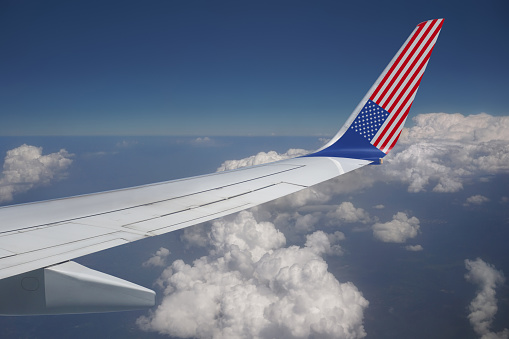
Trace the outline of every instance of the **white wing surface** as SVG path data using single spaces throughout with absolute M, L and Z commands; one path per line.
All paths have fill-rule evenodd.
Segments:
M 144 238 L 169 232 L 249 208 L 292 193 L 366 165 L 370 161 L 344 158 L 311 158 L 303 157 L 260 166 L 131 188 L 68 198 L 0 208 L 2 222 L 0 238 L 0 279 L 43 267 L 49 266 L 88 254 Z
M 87 268 L 68 260 L 144 238 L 169 232 L 249 208 L 298 191 L 372 163 L 379 163 L 395 144 L 406 118 L 443 21 L 437 18 L 418 25 L 336 136 L 325 146 L 316 152 L 306 156 L 248 168 L 106 192 L 0 208 L 0 314 L 37 314 L 112 311 L 154 305 L 154 291 Z

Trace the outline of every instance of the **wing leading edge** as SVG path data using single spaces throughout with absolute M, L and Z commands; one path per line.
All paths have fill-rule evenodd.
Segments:
M 154 292 L 122 280 L 68 261 L 78 257 L 148 237 L 166 233 L 246 209 L 298 191 L 372 163 L 379 163 L 395 144 L 400 134 L 444 19 L 436 19 L 419 24 L 412 33 L 335 137 L 323 147 L 310 155 L 242 169 L 118 190 L 54 200 L 4 207 L 0 208 L 0 314 L 30 314 L 75 313 L 122 310 L 150 306 L 154 304 Z M 68 290 L 66 298 L 56 298 L 57 291 Z M 97 298 L 105 288 L 113 292 Z M 78 288 L 82 296 L 73 298 L 77 293 Z

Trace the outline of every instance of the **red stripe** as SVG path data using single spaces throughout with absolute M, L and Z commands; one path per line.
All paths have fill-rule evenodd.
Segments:
M 381 95 L 377 103 L 377 104 L 382 101 L 383 101 L 387 93 L 391 88 L 393 84 L 396 80 L 399 75 L 405 67 L 408 62 L 412 57 L 415 54 L 416 50 L 420 48 L 424 40 L 427 37 L 435 22 L 434 20 L 428 27 L 425 32 L 421 37 L 418 42 L 413 48 L 407 58 L 408 59 L 405 59 L 403 64 L 399 67 L 395 74 Z M 384 109 L 386 108 L 382 106 Z
M 403 122 L 407 116 L 411 107 L 411 105 L 410 104 L 408 108 L 405 112 L 401 117 L 401 118 L 396 124 L 394 128 L 386 139 L 381 147 L 378 148 L 383 150 L 391 139 L 394 134 L 398 129 L 399 127 Z M 397 138 L 394 140 L 397 141 Z
M 393 93 L 395 93 L 398 91 L 396 89 L 401 86 L 401 85 L 412 71 L 415 67 L 416 64 L 430 44 L 432 44 L 441 27 L 441 23 L 431 36 L 431 37 L 422 49 L 414 60 L 411 66 L 407 70 L 404 75 L 401 79 Z M 404 94 L 409 85 L 416 75 L 429 59 L 434 46 L 433 46 L 428 53 L 425 58 L 417 69 L 417 70 L 412 77 L 398 97 L 393 103 L 390 108 L 385 109 L 390 112 L 391 112 L 394 107 L 398 102 L 402 94 Z M 393 97 L 392 93 L 386 102 L 390 102 Z
M 422 79 L 423 74 L 422 73 L 419 79 L 409 93 L 402 102 L 398 111 L 397 111 L 393 113 L 397 115 L 401 112 L 401 109 L 403 109 L 412 96 L 417 90 Z M 430 50 L 428 56 L 427 55 L 427 60 L 429 60 L 429 58 L 434 48 L 434 45 Z M 426 64 L 427 63 L 423 63 L 420 67 L 424 67 Z M 418 74 L 420 73 L 418 72 L 416 72 L 413 78 Z M 407 84 L 411 84 L 413 80 L 412 78 L 412 80 Z
M 403 122 L 408 114 L 409 110 L 410 112 L 410 107 L 412 107 L 413 102 L 411 102 L 407 109 L 400 120 L 398 121 L 387 138 L 383 144 L 382 147 L 378 147 L 382 149 L 383 149 L 391 139 L 394 134 L 398 129 L 399 127 Z M 419 87 L 420 82 L 421 84 L 422 77 L 422 75 L 412 89 L 412 93 L 414 93 Z M 410 96 L 404 101 L 406 102 L 412 96 Z
M 390 136 L 385 140 L 384 144 L 380 147 L 380 142 L 391 127 L 399 114 L 413 95 L 413 94 L 417 89 L 419 85 L 422 78 L 422 74 L 421 77 L 416 83 L 412 89 L 401 104 L 400 108 L 397 112 L 393 112 L 391 119 L 382 132 L 378 137 L 373 144 L 378 148 L 383 149 L 397 128 L 393 130 Z M 400 94 L 400 97 L 406 93 L 408 87 L 419 73 L 420 69 L 424 66 L 429 59 L 430 55 L 434 48 L 434 45 L 430 50 L 423 63 L 421 63 L 418 70 L 414 74 L 411 79 L 407 84 L 404 89 Z M 429 43 L 433 41 L 435 36 L 439 33 L 443 23 L 443 20 L 437 28 L 433 34 L 433 37 L 427 42 Z M 391 107 L 391 109 L 399 102 L 400 98 L 398 96 L 398 100 L 395 101 Z M 386 109 L 386 110 L 390 112 L 390 109 Z M 421 52 L 425 50 L 424 48 Z M 400 122 L 404 120 L 403 118 Z M 418 58 L 415 59 L 418 60 Z
M 393 114 L 389 122 L 385 127 L 383 131 L 379 136 L 373 145 L 378 148 L 382 148 L 383 147 L 378 147 L 379 142 L 382 140 L 387 131 L 394 122 L 394 121 L 397 117 L 397 114 Z
M 404 119 L 400 119 L 389 135 L 386 139 L 384 143 L 379 147 L 376 145 L 378 148 L 383 149 L 386 145 L 392 136 Z M 422 79 L 422 75 L 412 89 L 412 93 L 414 93 L 417 89 Z M 405 117 L 407 115 L 413 103 L 412 101 L 404 114 Z M 404 104 L 402 104 L 403 108 L 405 106 L 411 96 L 410 96 L 405 99 L 405 100 Z M 389 126 L 388 124 L 384 130 L 383 134 L 386 134 Z M 395 113 L 394 116 L 398 116 Z M 391 123 L 392 125 L 392 120 Z
M 431 55 L 433 48 L 431 48 L 427 55 L 424 59 L 422 63 L 418 66 L 416 70 L 412 76 L 391 106 L 387 111 L 392 111 L 392 110 L 398 103 L 405 94 L 417 75 L 418 75 L 422 68 L 425 66 Z M 403 107 L 406 102 L 401 104 L 399 110 L 393 113 L 398 114 Z M 407 95 L 406 99 L 410 98 L 412 96 L 413 92 L 411 92 Z M 405 78 L 407 75 L 406 73 Z
M 383 149 L 397 128 L 397 127 L 393 129 L 383 144 L 379 147 L 379 145 L 384 136 L 388 131 L 391 127 L 398 116 L 398 114 L 393 114 L 393 115 L 389 123 L 385 127 L 383 131 L 377 139 L 374 145 L 380 149 Z M 422 78 L 422 74 L 419 80 L 418 80 L 414 86 L 411 91 L 411 93 L 414 93 L 417 89 L 419 85 Z M 402 105 L 403 108 L 411 97 L 412 96 L 408 96 Z M 408 114 L 410 108 L 412 104 L 412 102 L 407 109 L 405 114 Z M 397 124 L 398 127 L 404 119 L 401 119 Z
M 374 99 L 377 95 L 379 91 L 387 80 L 390 75 L 403 57 L 410 46 L 423 28 L 425 26 L 418 26 L 418 28 L 400 55 L 399 55 L 397 60 L 393 64 L 390 69 L 386 74 L 383 79 L 373 93 L 369 99 L 373 101 Z

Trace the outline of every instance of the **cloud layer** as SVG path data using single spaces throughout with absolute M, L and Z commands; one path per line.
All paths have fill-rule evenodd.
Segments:
M 465 181 L 477 176 L 509 172 L 509 117 L 496 117 L 484 114 L 465 116 L 459 114 L 432 113 L 419 115 L 414 118 L 415 126 L 409 129 L 404 129 L 397 149 L 387 157 L 387 166 L 382 166 L 386 178 L 407 183 L 409 192 L 418 192 L 426 190 L 431 187 L 433 192 L 456 192 L 462 189 Z
M 470 313 L 468 317 L 470 322 L 473 327 L 475 332 L 483 339 L 509 338 L 509 330 L 507 329 L 497 333 L 491 331 L 491 326 L 498 309 L 496 295 L 496 288 L 506 281 L 502 272 L 495 269 L 495 267 L 485 262 L 478 257 L 476 260 L 465 260 L 465 266 L 468 272 L 465 276 L 466 280 L 478 286 L 478 293 L 469 306 Z
M 162 274 L 157 283 L 164 289 L 164 299 L 155 311 L 138 319 L 137 323 L 142 329 L 184 338 L 306 338 L 312 336 L 327 338 L 360 338 L 366 335 L 363 326 L 363 312 L 369 303 L 351 282 L 341 283 L 330 273 L 321 254 L 340 254 L 341 250 L 337 243 L 345 237 L 340 231 L 330 235 L 319 231 L 308 236 L 305 247 L 292 246 L 285 247 L 285 237 L 270 222 L 258 222 L 250 212 L 241 212 L 234 218 L 225 218 L 215 221 L 207 236 L 207 246 L 211 247 L 209 255 L 196 260 L 191 266 L 180 260 L 174 261 Z
M 8 151 L 4 160 L 3 171 L 0 180 L 0 202 L 7 202 L 13 200 L 13 195 L 25 192 L 36 186 L 47 185 L 53 181 L 61 179 L 67 175 L 66 171 L 72 162 L 72 154 L 69 154 L 64 148 L 57 152 L 46 155 L 42 155 L 42 147 L 37 147 L 24 144 L 17 148 Z

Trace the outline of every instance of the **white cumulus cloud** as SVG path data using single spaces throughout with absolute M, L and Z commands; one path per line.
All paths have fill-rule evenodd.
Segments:
M 294 204 L 287 205 L 292 199 L 282 199 L 278 199 L 274 204 L 258 206 L 256 210 L 258 214 L 264 213 L 264 219 L 271 219 L 279 230 L 283 231 L 288 236 L 299 234 L 307 234 L 316 230 L 321 227 L 327 227 L 332 228 L 349 224 L 366 224 L 372 221 L 368 213 L 364 209 L 355 207 L 352 202 L 344 202 L 338 205 L 315 205 L 309 200 L 305 200 L 293 199 Z M 298 194 L 293 194 L 290 198 L 292 197 L 303 196 Z M 309 189 L 304 191 L 314 192 Z M 289 212 L 297 209 L 299 209 L 295 212 Z M 319 202 L 315 200 L 314 203 Z M 305 213 L 307 211 L 312 213 Z
M 198 143 L 206 143 L 211 142 L 211 139 L 208 137 L 199 137 L 193 140 L 195 141 L 193 142 Z
M 406 213 L 402 212 L 398 212 L 393 216 L 393 220 L 385 223 L 375 223 L 372 228 L 374 237 L 384 242 L 401 243 L 405 242 L 407 239 L 416 237 L 420 228 L 419 221 L 416 217 L 409 218 Z
M 414 118 L 415 126 L 404 130 L 401 136 L 399 146 L 387 158 L 387 166 L 383 166 L 383 170 L 387 178 L 408 183 L 408 192 L 417 192 L 424 191 L 431 187 L 434 192 L 456 192 L 462 189 L 464 183 L 467 179 L 488 174 L 509 173 L 509 117 L 496 117 L 486 114 L 464 116 L 460 114 L 431 113 L 418 115 Z
M 192 145 L 197 146 L 204 147 L 217 146 L 217 144 L 216 140 L 209 137 L 198 137 L 194 139 L 191 142 Z
M 163 247 L 161 247 L 154 255 L 142 264 L 145 267 L 163 267 L 167 265 L 166 260 L 169 255 L 170 255 L 170 251 L 167 249 Z
M 465 116 L 459 113 L 454 114 L 440 113 L 419 114 L 414 118 L 415 126 L 410 129 L 409 133 L 402 137 L 402 142 L 417 141 L 425 139 L 446 140 L 459 141 L 468 143 L 473 142 L 489 142 L 494 140 L 509 141 L 509 117 L 497 117 L 484 113 Z
M 300 149 L 290 149 L 284 153 L 278 153 L 274 151 L 264 152 L 260 152 L 257 154 L 243 159 L 237 160 L 227 160 L 217 169 L 218 173 L 220 171 L 231 170 L 249 166 L 253 166 L 262 164 L 296 157 L 305 155 L 311 152 L 306 150 Z
M 405 249 L 409 251 L 417 252 L 418 251 L 422 251 L 423 249 L 424 248 L 420 245 L 409 245 L 405 246 Z
M 181 240 L 185 243 L 188 248 L 192 246 L 202 247 L 206 246 L 209 240 L 208 239 L 207 229 L 206 228 L 207 224 L 199 224 L 192 227 L 185 228 L 181 236 Z
M 327 213 L 327 217 L 333 220 L 338 220 L 344 223 L 368 223 L 370 220 L 369 214 L 365 210 L 361 208 L 357 208 L 350 202 L 343 202 L 334 210 Z
M 310 337 L 331 338 L 360 338 L 366 335 L 363 326 L 363 314 L 368 302 L 351 282 L 341 283 L 330 273 L 321 254 L 338 254 L 334 246 L 345 237 L 342 233 L 327 234 L 321 231 L 308 235 L 305 247 L 292 246 L 285 247 L 285 237 L 269 222 L 258 222 L 251 212 L 241 212 L 233 218 L 225 218 L 214 221 L 207 237 L 207 246 L 211 247 L 208 255 L 194 261 L 192 265 L 185 263 L 181 260 L 174 261 L 162 274 L 157 283 L 164 289 L 164 297 L 160 305 L 146 316 L 138 318 L 137 323 L 142 329 L 184 338 L 306 338 Z
M 469 306 L 470 313 L 468 317 L 470 322 L 473 327 L 475 332 L 483 339 L 505 339 L 509 338 L 509 330 L 507 329 L 497 333 L 491 331 L 491 326 L 498 309 L 496 295 L 496 288 L 505 282 L 504 274 L 493 266 L 479 258 L 475 260 L 465 260 L 465 266 L 468 272 L 465 276 L 466 280 L 478 286 L 478 293 Z
M 42 155 L 42 147 L 37 147 L 24 144 L 14 149 L 8 151 L 4 160 L 3 169 L 0 179 L 0 202 L 7 202 L 12 200 L 14 195 L 25 192 L 36 186 L 47 185 L 53 181 L 61 179 L 67 175 L 66 171 L 71 164 L 73 155 L 62 149 L 58 152 L 46 155 Z
M 315 232 L 306 236 L 306 241 L 305 246 L 310 249 L 315 253 L 319 255 L 327 254 L 328 255 L 342 255 L 343 252 L 340 246 L 337 242 L 345 239 L 345 235 L 341 232 L 337 231 L 332 234 L 328 234 L 322 231 L 315 231 Z
M 476 205 L 480 205 L 489 201 L 490 201 L 490 199 L 484 196 L 480 195 L 476 195 L 472 196 L 471 195 L 468 199 L 467 197 L 465 204 L 464 202 L 464 206 Z

